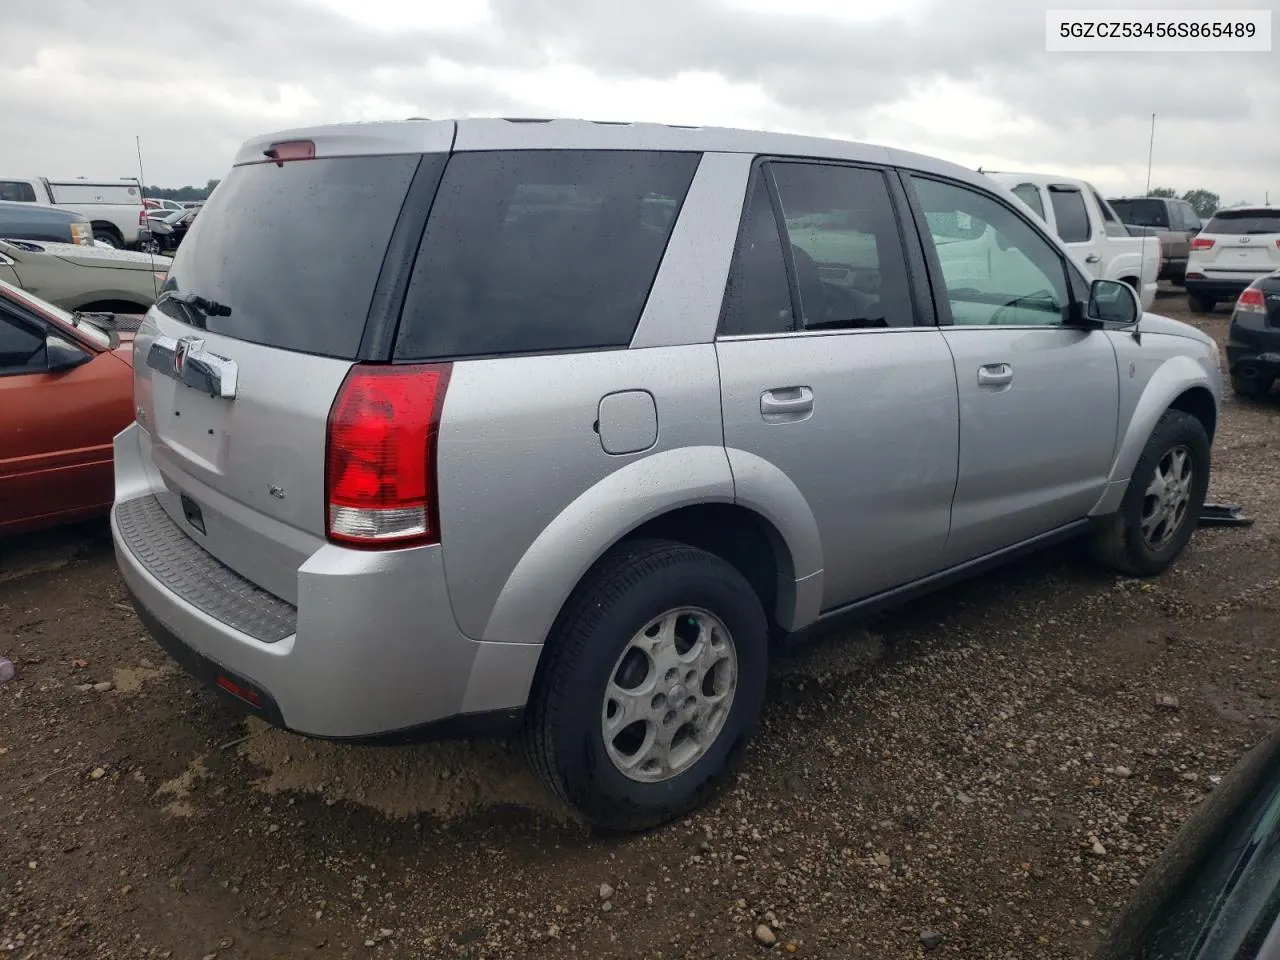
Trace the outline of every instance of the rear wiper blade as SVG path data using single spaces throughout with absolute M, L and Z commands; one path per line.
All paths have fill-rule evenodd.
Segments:
M 166 291 L 161 294 L 161 301 L 174 301 L 188 306 L 209 317 L 230 316 L 233 309 L 229 306 L 203 297 L 197 294 L 183 294 Z

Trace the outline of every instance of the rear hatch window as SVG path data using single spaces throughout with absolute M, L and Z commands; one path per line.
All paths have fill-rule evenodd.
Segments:
M 1280 234 L 1280 210 L 1275 211 L 1221 211 L 1213 216 L 1203 230 L 1206 234 L 1229 235 Z
M 396 360 L 422 360 L 625 347 L 632 338 L 679 211 L 696 170 L 700 154 L 676 152 L 535 150 L 453 154 L 442 176 L 408 288 L 395 349 Z
M 277 164 L 269 162 L 236 166 L 219 185 L 192 224 L 169 271 L 165 289 L 201 297 L 230 308 L 230 315 L 201 318 L 209 331 L 272 347 L 349 360 L 357 357 L 375 285 L 408 188 L 420 163 L 444 164 L 443 155 L 392 155 L 314 159 Z M 161 300 L 160 308 L 179 321 L 190 322 L 191 312 Z
M 1110 205 L 1124 223 L 1136 226 L 1157 227 L 1170 227 L 1167 207 L 1162 201 L 1155 199 L 1116 199 L 1110 201 Z

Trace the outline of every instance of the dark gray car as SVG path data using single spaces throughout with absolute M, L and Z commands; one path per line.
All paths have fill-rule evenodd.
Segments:
M 89 219 L 76 212 L 44 204 L 0 200 L 0 239 L 9 239 L 89 245 L 93 243 L 92 227 Z
M 1191 241 L 1203 229 L 1200 217 L 1187 201 L 1174 198 L 1157 197 L 1113 198 L 1109 202 L 1132 236 L 1155 236 L 1160 237 L 1164 258 L 1159 277 L 1182 285 L 1185 278 Z

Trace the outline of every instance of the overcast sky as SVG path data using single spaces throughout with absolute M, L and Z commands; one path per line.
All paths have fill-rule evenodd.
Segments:
M 0 26 L 0 175 L 117 177 L 137 173 L 134 137 L 141 134 L 147 182 L 163 186 L 199 185 L 223 175 L 242 139 L 279 128 L 340 120 L 478 115 L 564 116 L 741 126 L 842 137 L 902 147 L 989 169 L 1046 171 L 1088 177 L 1106 193 L 1140 192 L 1145 184 L 1151 114 L 1157 114 L 1153 184 L 1213 189 L 1228 203 L 1280 197 L 1280 54 L 1046 54 L 1044 10 L 1078 7 L 1213 8 L 1208 0 L 1115 3 L 1017 0 L 291 0 L 4 0 Z M 1218 0 L 1218 6 L 1274 8 L 1278 0 Z

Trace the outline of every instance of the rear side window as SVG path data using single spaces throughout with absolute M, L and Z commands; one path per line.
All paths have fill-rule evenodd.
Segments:
M 16 202 L 36 202 L 37 198 L 33 187 L 28 183 L 17 181 L 0 181 L 0 200 Z
M 547 150 L 462 153 L 454 155 L 445 168 L 411 277 L 395 349 L 396 359 L 411 360 L 626 347 L 634 334 L 676 218 L 698 165 L 700 154 L 667 152 Z
M 1035 184 L 1023 183 L 1012 188 L 1012 192 L 1017 196 L 1043 219 L 1047 221 L 1039 188 Z
M 1170 226 L 1168 208 L 1163 200 L 1150 198 L 1138 198 L 1136 199 L 1117 199 L 1111 201 L 1111 205 L 1123 222 L 1129 225 L 1166 228 Z
M 1255 210 L 1243 210 L 1241 211 L 1221 211 L 1215 214 L 1204 228 L 1204 232 L 1209 234 L 1230 235 L 1280 234 L 1280 210 L 1273 211 Z
M 374 289 L 392 232 L 418 163 L 443 165 L 443 156 L 398 155 L 289 161 L 280 165 L 267 162 L 236 167 L 220 184 L 185 237 L 169 272 L 165 288 L 215 301 L 231 308 L 231 316 L 207 318 L 207 329 L 236 338 L 288 350 L 348 359 L 357 357 Z M 191 317 L 175 304 L 161 300 L 160 309 L 186 323 Z
M 1059 237 L 1066 243 L 1085 242 L 1091 237 L 1091 227 L 1083 196 L 1078 189 L 1050 187 L 1050 201 L 1053 208 Z

